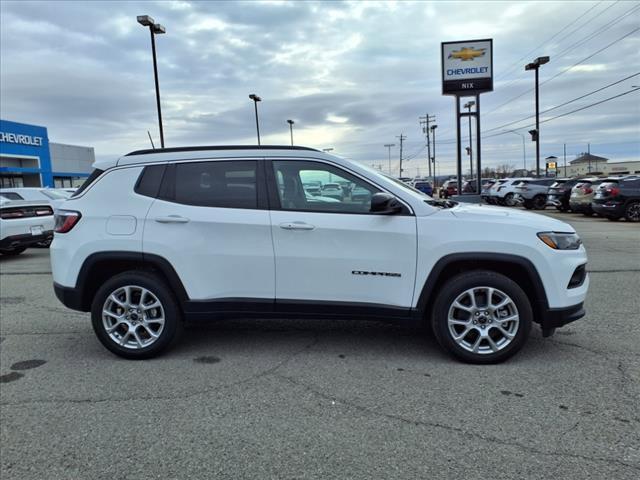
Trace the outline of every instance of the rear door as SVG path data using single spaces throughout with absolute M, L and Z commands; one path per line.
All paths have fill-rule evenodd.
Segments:
M 276 271 L 276 307 L 323 303 L 327 307 L 348 308 L 348 304 L 356 304 L 360 312 L 368 306 L 386 306 L 408 309 L 412 304 L 416 265 L 416 219 L 407 207 L 405 213 L 394 215 L 370 214 L 371 196 L 381 190 L 367 181 L 335 165 L 322 161 L 283 159 L 266 164 L 270 193 L 272 230 L 274 242 Z M 347 195 L 337 202 L 317 202 L 303 194 L 303 183 L 318 181 L 325 183 L 346 182 L 354 185 L 352 192 L 368 192 L 357 196 Z
M 146 217 L 143 240 L 143 253 L 161 256 L 173 266 L 183 283 L 190 299 L 223 303 L 248 304 L 253 300 L 272 306 L 274 295 L 274 255 L 262 162 L 254 160 L 233 160 L 197 161 L 170 164 L 167 168 L 158 197 L 153 203 Z

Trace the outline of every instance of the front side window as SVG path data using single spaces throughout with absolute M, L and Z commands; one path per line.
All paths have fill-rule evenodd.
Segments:
M 171 200 L 183 204 L 210 207 L 233 208 L 256 209 L 258 205 L 257 184 L 257 161 L 208 161 L 204 162 L 176 163 L 174 168 L 172 184 Z
M 343 170 L 324 163 L 308 161 L 274 161 L 273 166 L 280 206 L 284 210 L 291 210 L 340 213 L 370 213 L 371 197 L 380 190 L 375 187 Z

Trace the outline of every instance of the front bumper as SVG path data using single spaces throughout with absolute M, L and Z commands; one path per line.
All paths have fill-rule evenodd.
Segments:
M 547 308 L 542 314 L 540 320 L 543 336 L 549 336 L 553 333 L 555 329 L 580 319 L 585 316 L 584 303 L 580 303 L 572 306 L 560 308 Z
M 52 240 L 53 236 L 53 231 L 45 231 L 40 235 L 22 234 L 9 236 L 0 240 L 0 249 L 12 249 L 32 246 L 43 242 Z

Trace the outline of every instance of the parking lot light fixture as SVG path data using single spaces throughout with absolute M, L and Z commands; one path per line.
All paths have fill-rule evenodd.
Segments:
M 295 122 L 293 120 L 289 119 L 288 118 L 287 123 L 288 123 L 290 128 L 291 146 L 295 145 L 294 144 L 293 139 L 293 126 Z
M 535 98 L 536 122 L 535 135 L 532 134 L 533 139 L 536 143 L 536 176 L 540 177 L 540 139 L 539 116 L 539 67 L 549 62 L 551 58 L 548 56 L 541 56 L 543 57 L 538 57 L 532 62 L 525 65 L 525 71 L 535 70 Z
M 257 105 L 258 102 L 262 101 L 261 97 L 255 94 L 250 94 L 249 97 L 254 102 L 255 116 L 256 124 L 257 136 L 258 146 L 260 146 L 261 145 L 260 138 L 259 123 Z
M 158 73 L 155 42 L 155 34 L 165 34 L 166 30 L 164 26 L 155 23 L 154 19 L 148 15 L 137 16 L 137 22 L 144 27 L 150 28 L 153 63 L 156 98 L 158 119 L 161 148 L 165 148 L 160 98 Z

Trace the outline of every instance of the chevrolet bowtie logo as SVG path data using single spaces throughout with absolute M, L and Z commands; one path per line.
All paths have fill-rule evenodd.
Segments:
M 486 48 L 476 49 L 468 47 L 464 47 L 457 51 L 454 50 L 450 53 L 448 58 L 452 58 L 459 59 L 463 61 L 467 61 L 472 60 L 478 57 L 484 56 Z

